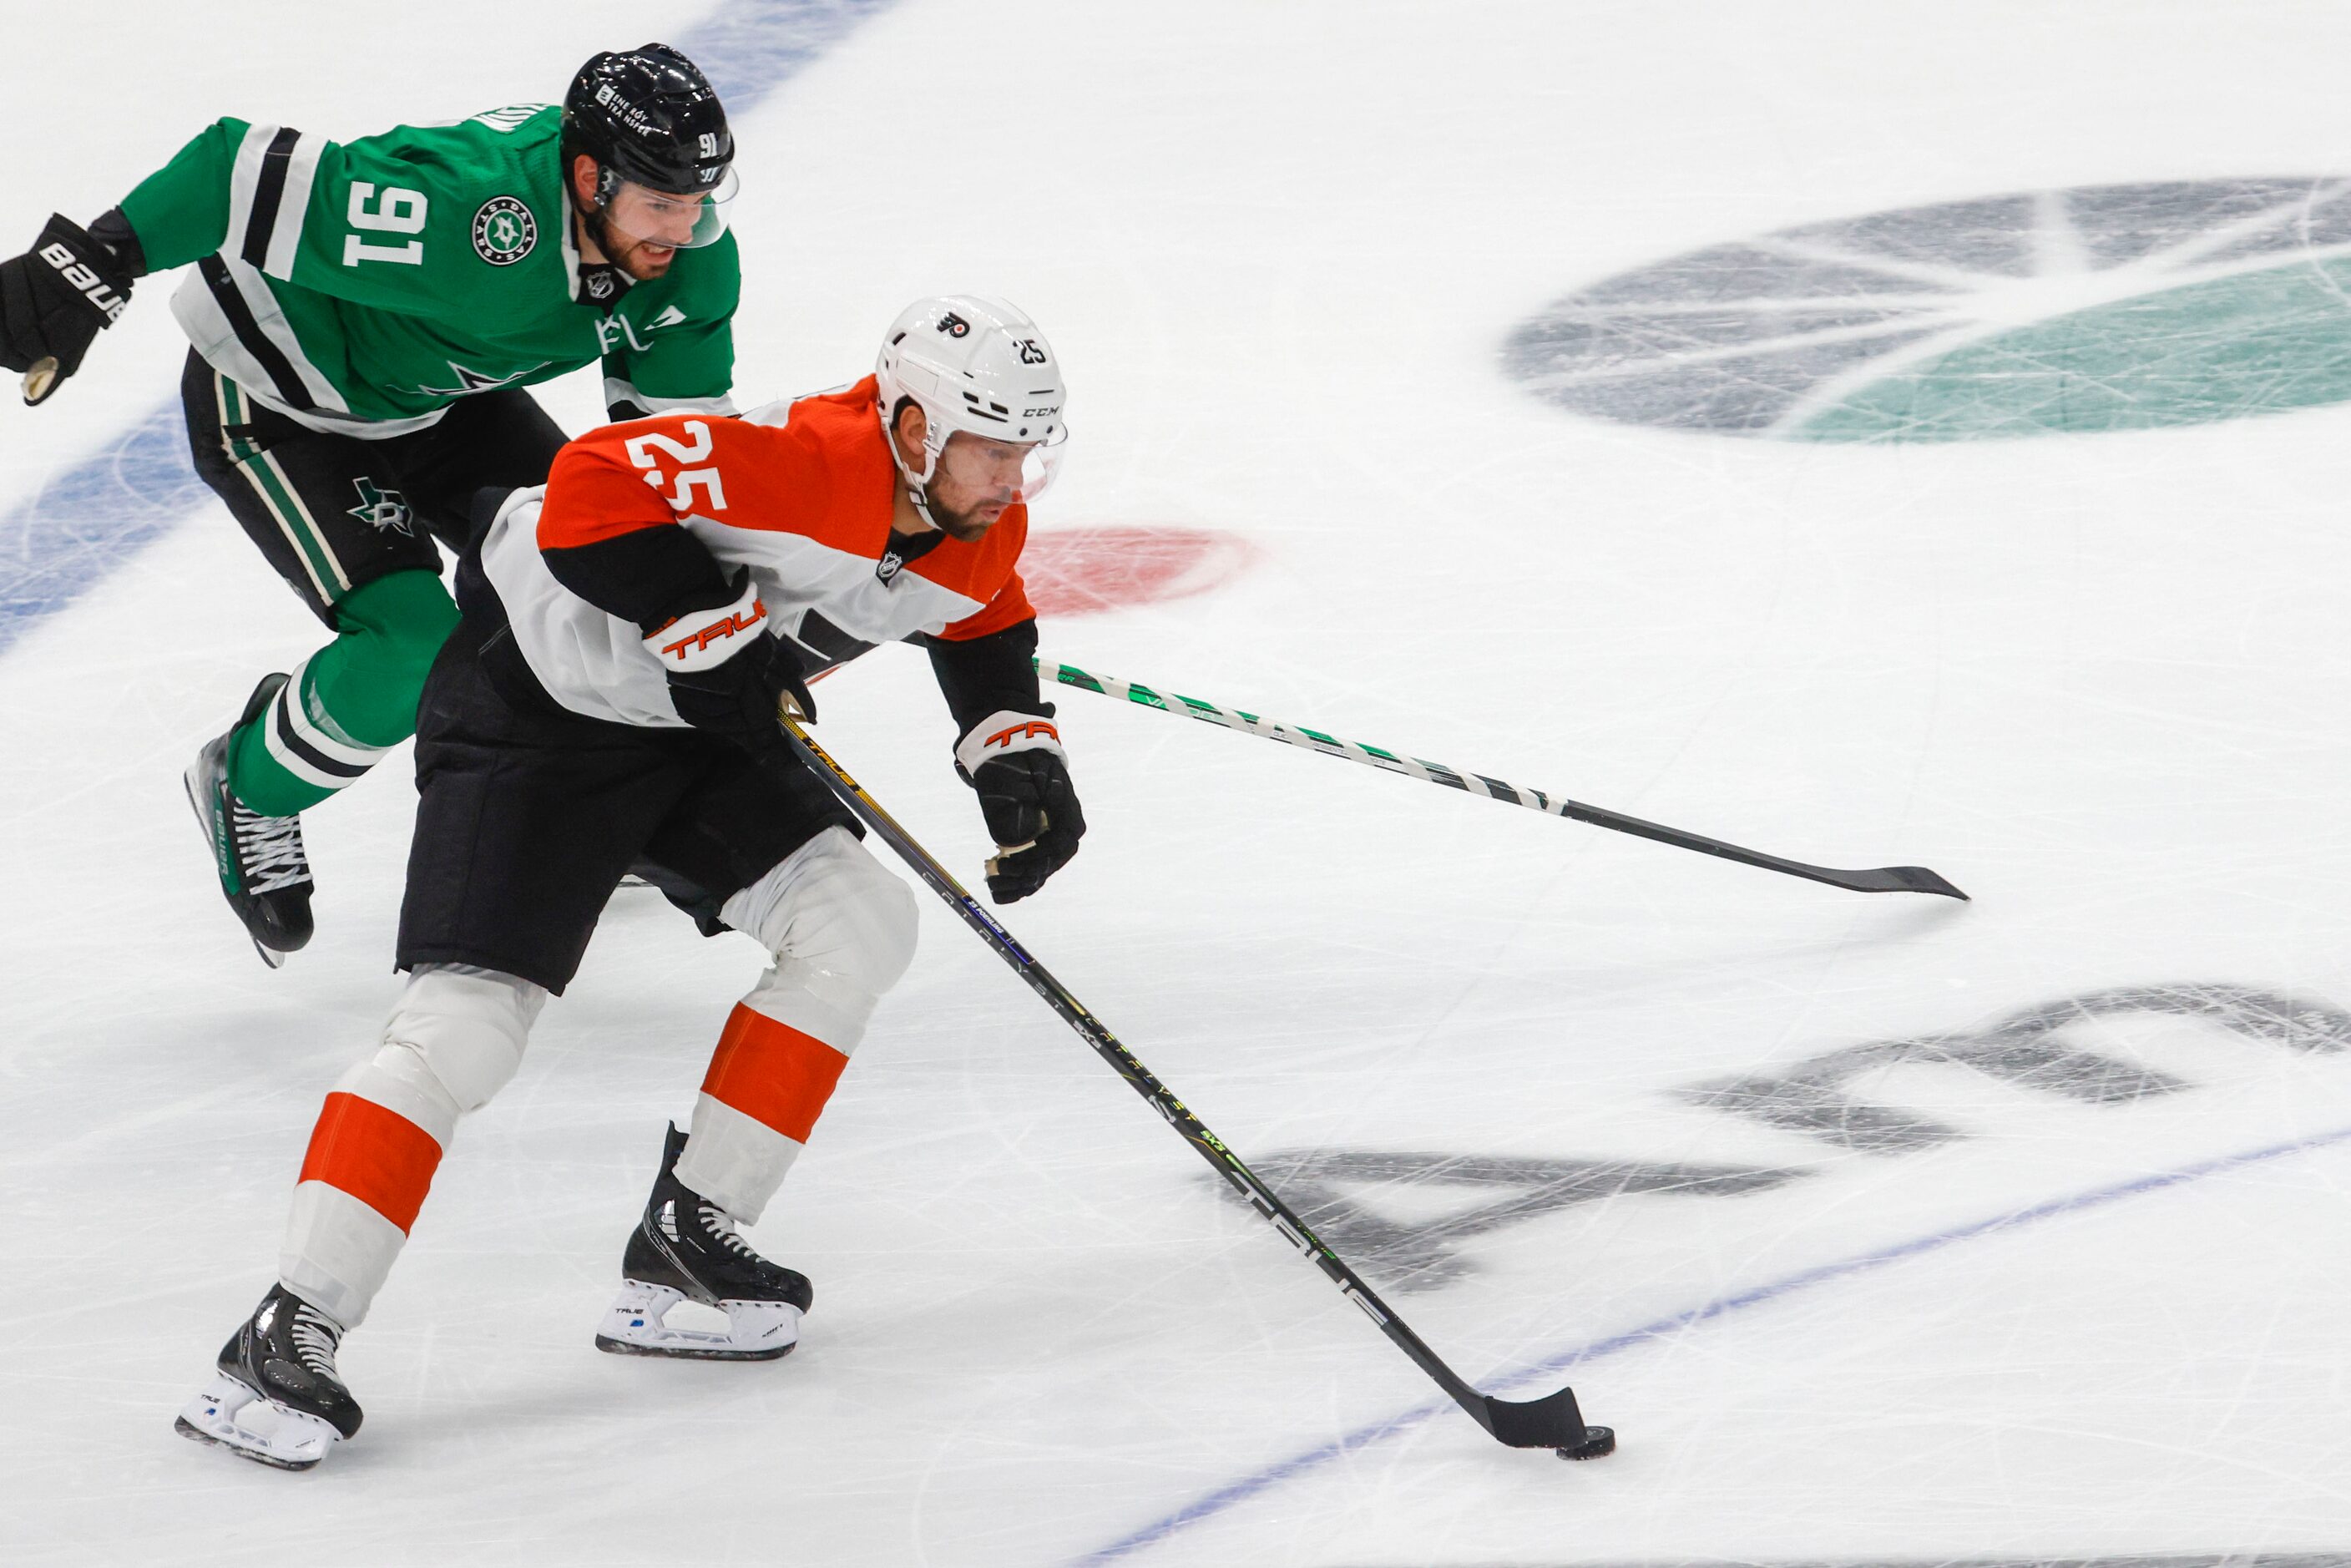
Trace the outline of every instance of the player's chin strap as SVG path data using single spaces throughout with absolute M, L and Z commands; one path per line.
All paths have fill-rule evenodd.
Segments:
M 893 457 L 896 460 L 906 486 L 908 497 L 914 508 L 925 524 L 935 529 L 945 531 L 933 515 L 928 505 L 926 490 L 928 480 L 935 474 L 939 455 L 925 444 L 925 467 L 918 476 L 899 455 L 894 438 L 892 443 Z
M 931 420 L 929 410 L 925 408 L 926 434 L 924 444 L 925 464 L 919 474 L 903 458 L 889 413 L 883 414 L 883 430 L 891 454 L 905 485 L 909 500 L 922 521 L 933 529 L 946 532 L 929 509 L 926 490 L 928 482 L 935 474 L 942 451 L 930 445 L 928 432 L 938 428 L 938 423 Z

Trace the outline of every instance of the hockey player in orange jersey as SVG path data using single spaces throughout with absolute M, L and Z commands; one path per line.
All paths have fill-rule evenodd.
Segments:
M 418 810 L 396 957 L 409 977 L 376 1048 L 329 1093 L 302 1165 L 275 1284 L 228 1343 L 178 1428 L 266 1464 L 305 1469 L 359 1429 L 361 1414 L 335 1368 L 340 1337 L 362 1320 L 412 1228 L 458 1122 L 512 1079 L 538 1011 L 571 979 L 610 892 L 634 865 L 714 932 L 727 927 L 759 940 L 775 962 L 731 1013 L 705 1075 L 688 1134 L 671 1126 L 646 1210 L 624 1248 L 622 1289 L 595 1341 L 619 1354 L 769 1360 L 794 1346 L 810 1283 L 754 1252 L 737 1228 L 759 1218 L 820 1113 L 879 1000 L 911 963 L 916 925 L 913 895 L 863 848 L 860 824 L 786 747 L 774 716 L 786 696 L 811 714 L 807 677 L 888 640 L 924 642 L 960 737 L 953 756 L 1002 852 L 989 862 L 988 891 L 999 904 L 1034 894 L 1075 852 L 1085 823 L 1031 661 L 1037 632 L 1018 570 L 1029 502 L 1049 482 L 1065 433 L 1061 368 L 1032 320 L 1002 302 L 959 297 L 919 301 L 893 324 L 872 376 L 843 391 L 727 418 L 683 414 L 609 426 L 562 449 L 546 486 L 508 495 L 459 566 L 460 622 L 428 678 L 418 718 Z M 726 1312 L 726 1332 L 669 1328 L 664 1314 L 689 1298 Z

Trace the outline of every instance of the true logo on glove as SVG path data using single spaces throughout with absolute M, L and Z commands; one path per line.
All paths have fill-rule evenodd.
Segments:
M 728 613 L 673 643 L 664 644 L 660 651 L 665 655 L 674 655 L 683 664 L 694 653 L 707 649 L 713 642 L 751 630 L 765 619 L 766 612 L 763 601 L 755 599 L 749 610 L 739 614 Z
M 1008 747 L 1015 738 L 1031 738 L 1039 737 L 1059 741 L 1058 730 L 1051 723 L 1040 719 L 1033 719 L 1009 727 L 985 737 L 982 742 L 983 748 Z
M 117 319 L 127 306 L 127 300 L 114 292 L 93 270 L 80 263 L 70 249 L 62 244 L 54 243 L 41 249 L 38 256 L 59 272 L 67 284 L 82 294 L 92 306 L 104 313 L 110 322 Z

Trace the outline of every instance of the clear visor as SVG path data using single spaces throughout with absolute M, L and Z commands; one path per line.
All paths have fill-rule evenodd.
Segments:
M 933 485 L 944 478 L 952 489 L 983 502 L 1030 505 L 1049 488 L 1058 473 L 1068 432 L 1063 424 L 1044 443 L 1005 442 L 963 431 L 951 434 L 941 454 Z
M 625 178 L 618 181 L 601 214 L 610 230 L 636 243 L 678 249 L 704 247 L 716 242 L 726 231 L 731 203 L 740 185 L 731 165 L 715 189 L 696 194 L 682 194 L 657 191 Z

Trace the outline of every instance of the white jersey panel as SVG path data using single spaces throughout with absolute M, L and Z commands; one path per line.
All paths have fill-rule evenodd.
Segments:
M 684 727 L 670 699 L 665 671 L 643 644 L 642 629 L 583 601 L 555 579 L 538 546 L 538 525 L 544 487 L 530 487 L 511 496 L 482 538 L 483 570 L 505 608 L 517 648 L 550 697 L 582 716 L 653 727 Z M 737 528 L 695 515 L 682 523 L 726 568 L 747 567 L 767 608 L 769 632 L 796 637 L 811 612 L 863 643 L 878 643 L 939 631 L 984 609 L 984 603 L 905 570 L 886 584 L 876 575 L 876 561 L 790 532 Z

